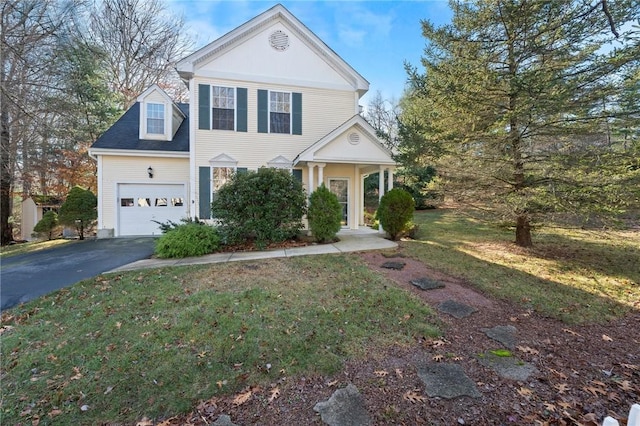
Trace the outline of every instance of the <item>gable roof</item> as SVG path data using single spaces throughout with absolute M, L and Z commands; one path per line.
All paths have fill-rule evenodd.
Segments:
M 277 21 L 283 22 L 287 27 L 291 28 L 304 44 L 346 80 L 362 97 L 369 89 L 369 82 L 363 77 L 281 4 L 278 4 L 207 45 L 178 62 L 177 69 L 181 77 L 186 80 L 192 78 L 199 65 L 241 44 L 247 39 Z
M 172 141 L 152 140 L 139 139 L 140 113 L 140 102 L 136 102 L 118 120 L 93 143 L 90 149 L 138 150 L 145 151 L 156 151 L 189 152 L 189 121 L 188 116 L 189 108 L 189 104 L 183 103 L 174 104 L 179 108 L 182 114 L 186 117 L 181 124 L 174 136 Z
M 169 96 L 158 84 L 154 84 L 149 87 L 140 94 L 137 98 L 137 102 L 144 102 L 146 98 L 152 93 L 157 93 L 162 96 L 162 97 L 167 104 L 172 105 L 176 109 L 182 114 L 183 118 L 187 118 L 185 114 Z
M 375 133 L 375 129 L 360 115 L 355 115 L 348 120 L 303 151 L 294 159 L 294 165 L 300 162 L 330 162 L 364 164 L 374 164 L 393 165 L 397 164 L 392 157 L 392 152 L 382 144 Z

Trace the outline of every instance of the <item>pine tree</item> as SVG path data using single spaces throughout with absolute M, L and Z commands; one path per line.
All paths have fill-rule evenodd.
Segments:
M 606 106 L 620 94 L 619 82 L 624 71 L 638 67 L 638 39 L 632 39 L 634 28 L 622 32 L 623 24 L 638 18 L 640 11 L 628 0 L 591 3 L 570 1 L 477 0 L 469 2 L 450 2 L 454 13 L 452 24 L 437 28 L 428 21 L 422 21 L 423 33 L 427 41 L 423 62 L 426 73 L 422 74 L 415 68 L 407 67 L 412 85 L 403 102 L 400 152 L 409 157 L 433 157 L 439 159 L 436 167 L 445 179 L 448 190 L 462 202 L 478 204 L 515 225 L 516 243 L 521 246 L 532 246 L 531 231 L 534 222 L 549 212 L 591 210 L 603 203 L 624 197 L 611 197 L 611 191 L 625 191 L 620 185 L 600 191 L 580 172 L 585 169 L 593 171 L 593 158 L 608 148 L 606 125 L 613 112 Z M 602 210 L 619 210 L 622 206 L 613 204 Z M 591 190 L 602 196 L 583 198 Z M 586 160 L 578 163 L 577 156 Z

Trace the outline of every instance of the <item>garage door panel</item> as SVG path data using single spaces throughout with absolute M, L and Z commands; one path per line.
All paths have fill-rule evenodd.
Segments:
M 119 230 L 118 235 L 122 236 L 129 235 L 157 235 L 161 233 L 158 222 L 164 223 L 170 220 L 176 222 L 187 216 L 186 205 L 186 185 L 182 184 L 119 184 L 118 190 L 119 198 L 118 202 Z

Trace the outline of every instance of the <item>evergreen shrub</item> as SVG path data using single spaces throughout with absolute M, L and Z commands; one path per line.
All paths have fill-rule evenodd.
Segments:
M 191 222 L 176 226 L 162 235 L 156 243 L 155 250 L 155 254 L 160 258 L 179 258 L 196 256 L 200 256 L 212 253 L 220 247 L 220 238 L 216 228 L 194 222 Z
M 394 188 L 383 195 L 378 209 L 376 215 L 379 220 L 381 225 L 393 240 L 397 240 L 405 229 L 412 219 L 415 208 L 415 203 L 412 197 L 407 191 L 398 188 Z
M 320 243 L 325 243 L 334 241 L 337 234 L 341 227 L 342 213 L 342 207 L 338 200 L 337 196 L 328 189 L 323 184 L 311 194 L 307 217 L 309 222 L 309 227 L 316 241 Z
M 53 239 L 53 234 L 59 226 L 58 217 L 57 212 L 50 210 L 45 212 L 42 219 L 36 224 L 33 230 L 35 235 L 46 235 L 49 241 Z
M 212 206 L 212 216 L 220 222 L 219 230 L 225 244 L 231 245 L 254 241 L 259 250 L 265 248 L 268 244 L 280 242 L 296 237 L 302 226 L 302 218 L 306 212 L 306 197 L 302 184 L 288 170 L 269 168 L 261 168 L 256 171 L 236 174 L 216 192 Z

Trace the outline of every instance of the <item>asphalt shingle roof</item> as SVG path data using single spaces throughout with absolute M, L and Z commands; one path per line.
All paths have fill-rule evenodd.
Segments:
M 175 134 L 172 141 L 164 141 L 139 139 L 140 111 L 140 103 L 137 102 L 119 119 L 93 143 L 92 148 L 126 150 L 138 150 L 184 152 L 189 152 L 189 104 L 181 103 L 176 104 L 186 117 Z

